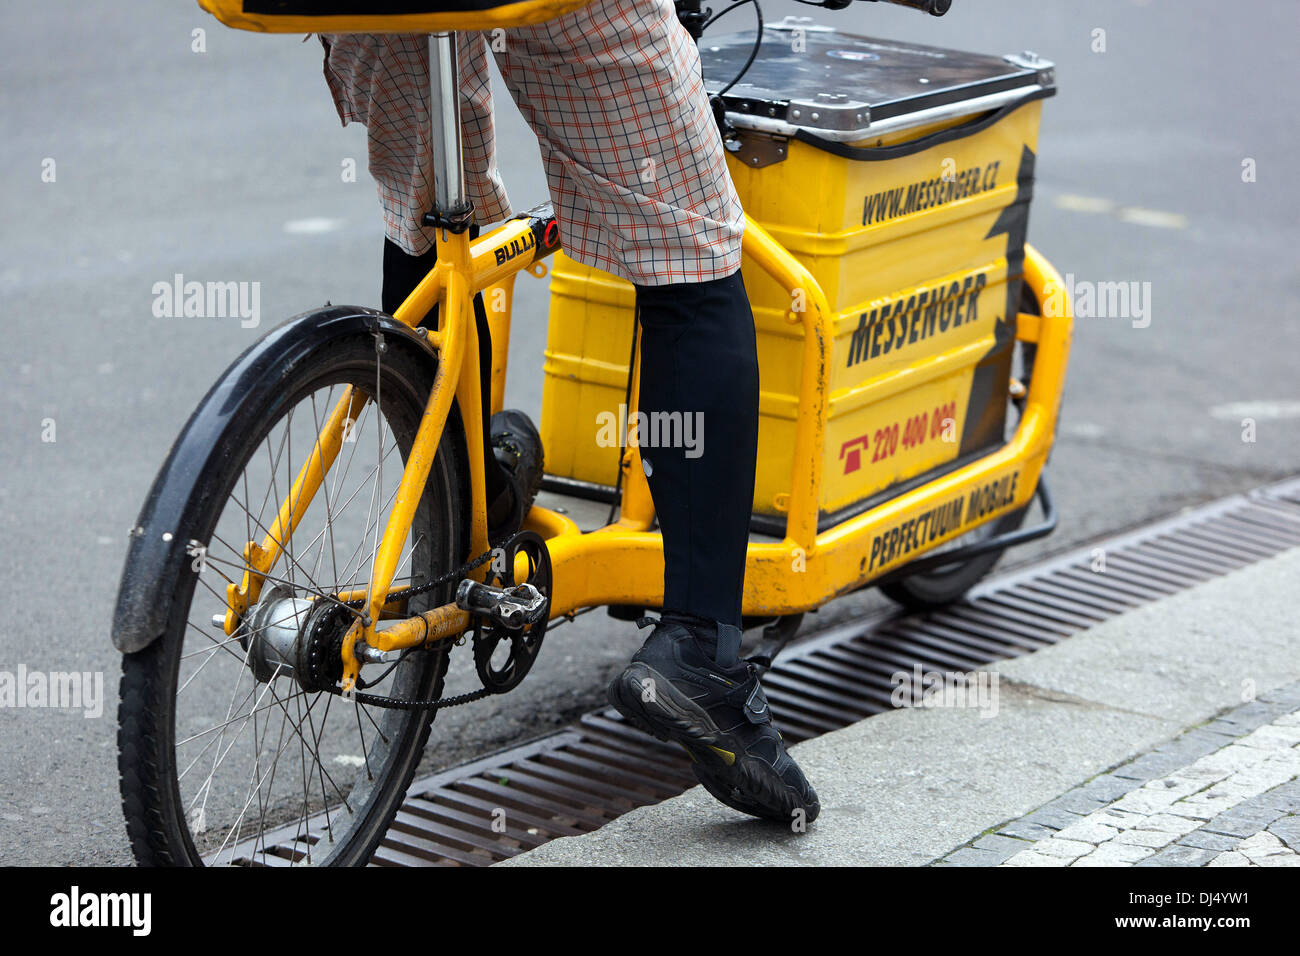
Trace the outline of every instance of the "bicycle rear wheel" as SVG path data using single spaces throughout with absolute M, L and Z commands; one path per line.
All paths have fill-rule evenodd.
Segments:
M 136 860 L 145 865 L 273 864 L 356 865 L 367 863 L 395 815 L 426 743 L 432 713 L 378 708 L 303 686 L 280 651 L 317 639 L 324 659 L 336 662 L 340 628 L 305 628 L 302 623 L 342 591 L 366 591 L 374 555 L 433 382 L 433 360 L 404 348 L 379 350 L 374 332 L 362 328 L 309 349 L 284 349 L 260 367 L 271 388 L 216 387 L 205 401 L 237 401 L 221 434 L 211 435 L 213 464 L 194 477 L 191 511 L 178 526 L 195 529 L 174 596 L 156 595 L 171 604 L 164 633 L 145 648 L 124 657 L 119 710 L 119 765 L 124 815 Z M 395 587 L 426 582 L 456 566 L 466 557 L 468 476 L 461 425 L 452 411 L 400 562 Z M 283 543 L 284 553 L 268 573 L 258 603 L 248 609 L 231 635 L 225 629 L 226 585 L 242 581 L 247 543 L 262 543 L 332 410 L 350 388 L 368 396 L 303 519 Z M 439 697 L 446 669 L 446 648 L 408 650 L 389 669 L 371 664 L 364 673 L 370 693 L 406 699 Z M 409 601 L 409 614 L 450 601 L 454 583 Z

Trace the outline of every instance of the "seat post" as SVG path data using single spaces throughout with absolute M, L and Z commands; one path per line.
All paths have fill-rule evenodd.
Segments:
M 430 85 L 429 98 L 431 141 L 430 173 L 434 183 L 434 209 L 426 217 L 426 222 L 460 232 L 468 227 L 473 210 L 466 193 L 462 148 L 462 138 L 457 49 L 457 39 L 454 33 L 430 34 L 429 45 Z

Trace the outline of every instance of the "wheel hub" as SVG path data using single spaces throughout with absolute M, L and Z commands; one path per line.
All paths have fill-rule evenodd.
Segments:
M 319 691 L 335 686 L 342 675 L 342 643 L 352 619 L 349 609 L 332 602 L 295 597 L 291 588 L 277 584 L 266 592 L 261 600 L 250 612 L 246 620 L 241 642 L 247 652 L 248 664 L 258 682 L 268 682 L 279 676 L 292 676 L 305 691 Z

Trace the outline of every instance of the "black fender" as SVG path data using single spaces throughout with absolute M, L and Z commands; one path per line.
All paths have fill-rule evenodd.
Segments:
M 311 357 L 313 352 L 332 340 L 361 333 L 382 333 L 389 347 L 410 349 L 436 369 L 437 357 L 431 346 L 408 326 L 376 310 L 354 306 L 329 306 L 297 315 L 259 339 L 228 368 L 195 409 L 161 467 L 132 530 L 113 617 L 112 640 L 119 652 L 134 653 L 147 647 L 165 632 L 182 571 L 190 567 L 189 542 L 196 537 L 192 519 L 203 496 L 211 491 L 195 478 L 208 473 L 209 466 L 227 452 L 223 438 L 237 409 L 250 396 L 265 396 L 279 389 L 285 373 Z

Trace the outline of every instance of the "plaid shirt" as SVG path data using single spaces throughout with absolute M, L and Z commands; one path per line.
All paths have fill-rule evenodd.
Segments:
M 586 7 L 540 25 L 458 36 L 466 185 L 480 224 L 491 224 L 510 215 L 511 206 L 497 167 L 487 55 L 490 46 L 520 111 L 537 136 L 565 251 L 577 260 L 643 285 L 718 279 L 739 269 L 743 213 L 727 169 L 721 140 L 706 97 L 696 45 L 677 21 L 672 0 L 595 0 Z M 368 126 L 369 170 L 377 182 L 389 237 L 411 255 L 422 254 L 433 246 L 432 232 L 420 223 L 434 201 L 428 177 L 428 41 L 425 35 L 350 35 L 325 35 L 325 73 L 343 123 L 360 122 Z

